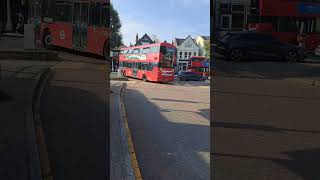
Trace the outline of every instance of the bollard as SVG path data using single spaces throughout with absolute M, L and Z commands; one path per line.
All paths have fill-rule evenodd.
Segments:
M 117 77 L 119 78 L 123 77 L 122 74 L 122 69 L 118 68 L 117 71 Z

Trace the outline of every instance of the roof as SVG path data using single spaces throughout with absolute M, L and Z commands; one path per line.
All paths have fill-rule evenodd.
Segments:
M 145 41 L 146 39 L 148 43 L 149 42 L 150 43 L 154 43 L 154 42 L 150 37 L 150 36 L 145 33 L 138 41 L 138 43 L 137 41 L 135 45 L 142 44 L 140 43 L 144 40 L 144 42 L 147 42 Z
M 185 39 L 177 38 L 176 38 L 175 39 L 178 47 L 179 46 L 185 41 Z
M 195 39 L 191 38 L 190 34 L 187 38 L 175 38 L 177 45 L 178 46 L 180 46 L 190 35 L 190 37 L 197 46 L 196 40 L 195 42 Z
M 205 40 L 210 40 L 210 36 L 200 36 Z

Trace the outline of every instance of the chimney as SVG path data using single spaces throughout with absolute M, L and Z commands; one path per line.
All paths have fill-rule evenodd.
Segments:
M 137 44 L 139 39 L 138 38 L 138 33 L 136 36 L 136 42 Z

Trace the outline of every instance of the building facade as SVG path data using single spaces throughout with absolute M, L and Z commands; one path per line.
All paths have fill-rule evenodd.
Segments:
M 213 5 L 215 8 L 215 27 L 218 34 L 216 35 L 222 35 L 226 32 L 235 31 L 242 31 L 246 29 L 247 21 L 248 14 L 250 13 L 250 9 L 249 11 L 251 0 L 216 0 L 216 2 L 215 6 Z
M 22 25 L 23 24 L 27 23 L 28 15 L 29 1 L 27 0 L 1 0 L 0 3 L 0 10 L 1 8 L 0 15 L 0 32 L 16 32 L 17 26 L 22 26 L 21 25 L 21 24 L 19 25 L 19 13 L 21 14 L 23 18 L 20 18 Z
M 188 61 L 189 58 L 193 56 L 199 56 L 199 47 L 193 38 L 189 35 L 187 38 L 183 39 L 179 38 L 175 38 L 172 43 L 176 46 L 177 50 L 177 63 L 176 70 L 178 71 L 182 70 L 183 71 L 187 69 Z
M 209 43 L 210 45 L 210 36 L 199 36 L 196 38 L 196 42 L 199 48 L 199 56 L 204 56 L 208 58 L 207 55 L 208 57 L 208 53 L 205 48 L 205 43 Z

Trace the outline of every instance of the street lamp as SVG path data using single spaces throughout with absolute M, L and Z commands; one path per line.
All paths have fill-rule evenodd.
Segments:
M 7 0 L 7 18 L 6 27 L 6 31 L 12 31 L 12 27 L 11 12 L 11 8 L 10 1 L 12 0 Z

